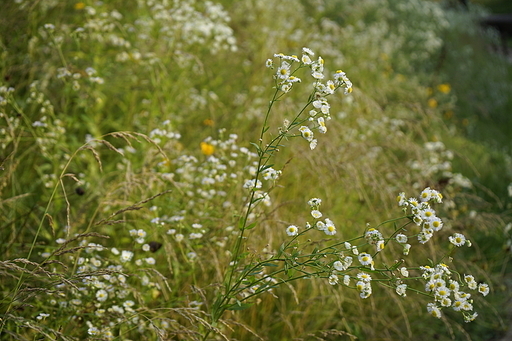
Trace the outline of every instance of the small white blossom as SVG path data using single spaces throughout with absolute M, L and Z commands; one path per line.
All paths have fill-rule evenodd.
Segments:
M 324 230 L 325 234 L 329 235 L 333 235 L 337 233 L 336 228 L 333 222 L 328 218 L 326 218 L 325 221 L 325 228 Z
M 334 285 L 338 284 L 339 279 L 337 275 L 333 274 L 331 274 L 328 279 L 328 281 L 330 285 Z
M 101 289 L 96 292 L 96 297 L 98 301 L 103 302 L 107 300 L 108 298 L 108 292 L 103 289 Z
M 405 284 L 401 284 L 397 286 L 396 291 L 397 294 L 403 297 L 407 296 L 406 293 L 407 285 Z
M 483 283 L 482 283 L 478 285 L 478 290 L 483 296 L 487 296 L 487 294 L 488 294 L 490 290 L 489 291 L 489 286 L 487 284 Z
M 314 138 L 314 134 L 313 133 L 309 128 L 305 126 L 301 126 L 299 129 L 299 130 L 301 133 L 303 138 L 307 140 L 308 142 L 312 142 Z
M 311 214 L 315 219 L 318 219 L 322 217 L 322 213 L 318 210 L 313 210 L 312 209 Z
M 120 258 L 121 262 L 127 262 L 131 260 L 133 256 L 133 252 L 125 250 L 124 249 L 121 253 L 121 257 Z
M 298 227 L 294 225 L 289 225 L 291 226 L 287 227 L 286 232 L 288 235 L 289 236 L 294 236 L 298 234 Z
M 454 245 L 458 247 L 462 246 L 466 243 L 466 239 L 464 235 L 459 233 L 455 233 L 454 235 L 449 237 L 449 241 Z

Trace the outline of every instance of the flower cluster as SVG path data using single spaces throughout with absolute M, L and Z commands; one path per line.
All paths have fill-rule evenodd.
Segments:
M 380 232 L 374 228 L 370 228 L 365 234 L 365 238 L 369 244 L 375 245 L 376 247 L 376 251 L 378 252 L 383 250 L 385 246 L 384 238 Z
M 165 121 L 161 123 L 160 128 L 153 129 L 148 135 L 154 142 L 158 144 L 165 145 L 165 142 L 169 140 L 178 140 L 181 138 L 181 134 L 179 132 L 175 132 L 170 129 L 172 129 L 172 125 L 170 120 L 165 120 Z
M 49 300 L 50 306 L 57 307 L 61 312 L 69 313 L 72 319 L 76 319 L 80 316 L 87 316 L 86 322 L 88 335 L 99 336 L 106 340 L 114 339 L 113 326 L 117 324 L 124 323 L 143 332 L 147 328 L 145 320 L 139 318 L 135 312 L 136 307 L 135 298 L 139 295 L 135 288 L 136 282 L 128 280 L 127 272 L 135 265 L 140 269 L 143 264 L 137 261 L 133 262 L 134 256 L 133 251 L 104 247 L 103 245 L 82 240 L 79 245 L 85 251 L 81 254 L 73 255 L 69 258 L 76 263 L 76 281 L 72 284 L 63 282 L 54 286 L 61 293 Z M 154 282 L 146 275 L 133 277 L 139 279 L 138 284 L 149 289 L 148 292 L 157 293 L 160 289 L 160 285 Z M 140 229 L 130 231 L 131 236 L 144 239 L 145 232 Z M 59 238 L 58 245 L 68 242 Z M 88 302 L 94 302 L 94 305 L 89 305 Z
M 2 121 L 0 129 L 0 147 L 2 150 L 6 150 L 7 146 L 13 142 L 15 134 L 13 133 L 17 130 L 21 123 L 20 117 L 16 115 L 9 115 L 4 112 L 5 108 L 4 108 L 10 101 L 12 97 L 12 93 L 16 90 L 14 88 L 5 86 L 0 83 L 0 120 Z
M 326 121 L 331 120 L 330 111 L 330 105 L 326 97 L 333 94 L 342 86 L 346 95 L 352 92 L 352 83 L 343 71 L 339 70 L 334 73 L 332 80 L 328 80 L 324 83 L 321 81 L 325 78 L 324 71 L 324 61 L 322 57 L 314 58 L 315 53 L 311 49 L 304 47 L 302 50 L 302 56 L 300 59 L 295 55 L 275 54 L 274 57 L 279 58 L 280 63 L 274 76 L 276 83 L 276 87 L 284 93 L 288 93 L 294 84 L 302 81 L 294 75 L 298 69 L 308 67 L 310 69 L 313 80 L 314 95 L 310 103 L 313 107 L 309 112 L 309 116 L 308 120 L 313 123 L 313 127 L 300 126 L 299 131 L 302 137 L 309 142 L 310 149 L 315 149 L 318 142 L 315 138 L 313 130 L 316 130 L 324 135 L 327 131 Z M 272 59 L 268 59 L 266 63 L 266 67 L 274 68 L 274 63 Z M 299 66 L 292 70 L 293 63 L 299 63 Z
M 430 206 L 429 201 L 433 201 L 437 203 L 442 203 L 442 194 L 435 190 L 428 187 L 421 192 L 419 199 L 412 197 L 407 199 L 404 192 L 402 192 L 398 195 L 397 199 L 399 206 L 403 206 L 405 210 L 409 208 L 412 215 L 412 219 L 415 224 L 422 227 L 418 237 L 419 242 L 423 244 L 429 241 L 432 237 L 434 233 L 442 229 L 443 223 L 441 219 L 436 216 L 436 212 Z
M 331 236 L 336 234 L 336 227 L 331 219 L 327 218 L 326 217 L 323 221 L 319 219 L 323 216 L 319 208 L 321 204 L 321 199 L 317 198 L 313 198 L 308 201 L 308 205 L 310 206 L 311 211 L 310 213 L 315 220 L 315 222 L 311 225 L 315 227 L 319 230 L 322 231 L 327 235 Z
M 0 85 L 0 106 L 5 106 L 7 103 L 7 98 L 13 93 L 15 89 L 13 87 L 9 87 L 2 85 Z
M 314 227 L 320 231 L 323 231 L 327 235 L 335 235 L 337 231 L 336 227 L 331 219 L 327 218 L 321 220 L 319 219 L 323 217 L 323 213 L 319 210 L 322 200 L 318 198 L 313 198 L 308 201 L 308 205 L 310 206 L 310 215 L 315 219 L 314 224 L 306 223 L 306 228 L 309 229 Z M 294 236 L 298 234 L 299 228 L 295 225 L 291 225 L 287 227 L 286 231 L 289 236 Z
M 358 282 L 356 283 L 356 287 L 359 293 L 361 298 L 368 298 L 372 293 L 371 281 L 372 279 L 370 275 L 364 272 L 360 272 L 357 276 Z
M 164 180 L 174 181 L 185 192 L 186 196 L 190 198 L 187 209 L 192 209 L 197 206 L 203 205 L 212 200 L 220 200 L 222 206 L 227 207 L 232 204 L 226 198 L 228 190 L 233 184 L 237 185 L 247 173 L 254 176 L 256 172 L 253 160 L 256 155 L 244 147 L 240 147 L 237 142 L 238 136 L 234 134 L 230 134 L 223 139 L 224 131 L 219 131 L 221 136 L 218 140 L 211 137 L 205 138 L 198 148 L 206 158 L 202 159 L 192 155 L 180 155 L 170 162 L 174 167 L 170 173 L 163 170 L 169 165 L 161 164 L 160 173 Z M 244 188 L 259 188 L 259 182 L 249 183 L 245 182 Z M 269 175 L 272 170 L 266 170 Z M 244 168 L 245 163 L 250 165 Z
M 371 284 L 372 278 L 368 273 L 361 271 L 354 275 L 347 274 L 354 269 L 368 269 L 375 272 L 373 256 L 365 252 L 359 252 L 358 246 L 353 245 L 348 241 L 342 244 L 346 250 L 338 253 L 335 261 L 326 268 L 329 274 L 326 275 L 329 285 L 335 285 L 339 283 L 339 274 L 343 275 L 343 284 L 348 287 L 352 278 L 357 280 L 356 284 L 354 288 L 358 291 L 361 298 L 368 298 L 372 293 L 372 288 Z M 315 220 L 314 224 L 306 223 L 306 231 L 315 228 L 323 232 L 328 235 L 333 235 L 337 232 L 334 223 L 328 218 L 321 220 L 323 214 L 319 209 L 322 202 L 320 198 L 313 198 L 308 201 L 310 209 L 310 214 Z M 381 233 L 375 229 L 369 229 L 364 236 L 368 243 L 376 245 L 378 252 L 384 248 L 384 239 Z M 299 234 L 299 228 L 295 225 L 291 225 L 287 227 L 286 231 L 289 236 L 295 236 Z M 354 265 L 354 259 L 353 255 L 357 257 L 359 265 Z M 346 251 L 352 255 L 346 255 Z
M 236 41 L 233 35 L 233 31 L 228 25 L 230 18 L 228 14 L 221 5 L 210 1 L 206 1 L 201 3 L 194 0 L 180 1 L 179 5 L 172 3 L 148 1 L 138 1 L 139 10 L 141 14 L 134 22 L 128 22 L 120 11 L 106 9 L 102 6 L 94 6 L 90 5 L 85 8 L 87 19 L 83 26 L 73 33 L 78 36 L 84 36 L 101 43 L 111 45 L 122 50 L 116 57 L 117 62 L 149 60 L 152 64 L 157 60 L 152 52 L 145 52 L 153 44 L 168 45 L 174 47 L 177 54 L 192 46 L 205 45 L 214 53 L 224 50 L 236 51 Z M 133 37 L 139 38 L 134 40 L 115 29 L 119 26 L 128 28 L 127 32 L 134 32 Z M 155 41 L 153 32 L 157 27 L 159 31 L 158 42 Z
M 421 154 L 421 158 L 414 160 L 408 162 L 410 168 L 420 173 L 421 178 L 436 178 L 440 181 L 447 181 L 449 184 L 464 188 L 471 188 L 472 184 L 470 180 L 461 174 L 452 172 L 452 166 L 453 152 L 447 149 L 442 141 L 437 141 L 435 142 L 426 142 L 424 145 L 424 150 Z
M 153 215 L 150 221 L 153 228 L 151 233 L 164 240 L 169 239 L 178 248 L 184 248 L 187 261 L 197 261 L 205 253 L 199 252 L 207 238 L 216 245 L 222 248 L 226 246 L 228 236 L 215 234 L 211 220 L 225 219 L 225 212 L 235 211 L 238 207 L 234 206 L 236 202 L 249 202 L 248 197 L 254 192 L 253 202 L 257 210 L 252 210 L 248 217 L 252 222 L 264 211 L 260 209 L 270 206 L 272 202 L 268 191 L 281 176 L 281 171 L 267 166 L 259 166 L 256 160 L 257 154 L 238 144 L 237 134 L 226 134 L 225 129 L 219 129 L 218 138 L 206 137 L 197 147 L 196 155 L 189 155 L 181 153 L 160 163 L 153 169 L 153 173 L 159 176 L 164 183 L 171 183 L 183 193 L 183 199 L 175 201 L 172 208 L 155 205 L 151 209 Z M 151 134 L 163 148 L 177 144 L 178 134 L 163 128 Z M 133 231 L 133 236 L 136 242 L 141 244 L 144 251 L 151 250 L 151 245 L 146 242 L 147 238 L 141 238 L 142 230 Z M 227 226 L 224 231 L 230 236 L 233 232 L 233 226 Z M 240 191 L 241 187 L 248 191 Z
M 341 276 L 343 285 L 355 289 L 363 299 L 370 297 L 373 291 L 372 286 L 374 282 L 393 288 L 400 297 L 407 297 L 408 285 L 404 282 L 409 279 L 423 278 L 425 282 L 425 292 L 435 300 L 427 304 L 427 310 L 432 316 L 440 318 L 442 309 L 449 307 L 462 313 L 466 322 L 473 321 L 478 315 L 473 309 L 473 301 L 470 294 L 466 292 L 465 287 L 471 290 L 476 290 L 485 297 L 490 291 L 488 284 L 482 283 L 478 284 L 472 275 L 464 275 L 462 280 L 458 273 L 450 269 L 444 264 L 439 264 L 433 268 L 429 266 L 420 266 L 421 276 L 409 278 L 410 272 L 419 268 L 396 267 L 392 270 L 387 266 L 376 268 L 375 258 L 385 247 L 388 241 L 394 240 L 404 246 L 404 255 L 408 254 L 411 246 L 408 242 L 408 236 L 402 232 L 407 231 L 403 228 L 411 223 L 421 227 L 421 231 L 417 235 L 420 244 L 424 244 L 438 231 L 443 228 L 443 223 L 431 206 L 431 202 L 442 203 L 443 197 L 439 191 L 426 187 L 418 197 L 407 198 L 403 192 L 397 197 L 398 205 L 404 207 L 405 212 L 410 211 L 408 216 L 388 221 L 395 221 L 406 218 L 408 222 L 400 229 L 395 226 L 393 237 L 387 238 L 376 228 L 368 228 L 363 235 L 353 240 L 361 239 L 367 242 L 359 245 L 354 245 L 349 241 L 341 242 L 337 241 L 333 245 L 321 249 L 319 256 L 325 257 L 334 256 L 332 260 L 325 263 L 315 261 L 315 269 L 319 275 L 325 278 L 330 285 L 336 285 L 340 282 Z M 329 235 L 336 230 L 330 219 L 326 218 L 320 209 L 323 200 L 317 198 L 313 198 L 308 201 L 311 216 L 316 220 L 313 224 L 307 223 L 304 233 L 315 228 L 324 232 Z M 462 234 L 456 233 L 449 238 L 452 244 L 460 246 L 471 243 Z M 289 236 L 299 236 L 299 227 L 291 225 L 285 230 Z M 375 253 L 371 254 L 359 248 L 370 245 L 375 245 Z M 344 245 L 343 251 L 338 249 L 339 245 Z M 350 285 L 351 280 L 355 280 L 355 286 Z M 320 263 L 326 266 L 319 268 Z
M 351 269 L 359 269 L 359 270 L 367 268 L 374 272 L 375 270 L 373 256 L 365 252 L 360 252 L 357 246 L 353 245 L 349 242 L 345 242 L 344 245 L 345 251 L 340 252 L 340 258 L 333 262 L 332 266 L 334 270 L 332 276 L 337 276 L 337 272 L 343 273 L 343 284 L 349 287 L 351 278 L 355 278 L 356 282 L 355 289 L 358 291 L 361 298 L 368 298 L 372 293 L 372 288 L 371 284 L 372 278 L 369 274 L 363 271 L 359 271 L 354 277 L 346 273 Z M 345 252 L 349 252 L 355 256 L 356 256 L 360 266 L 353 265 L 354 258 L 349 255 L 345 255 Z
M 265 292 L 272 293 L 272 289 L 278 284 L 278 280 L 277 280 L 270 275 L 266 273 L 264 269 L 260 271 L 254 271 L 249 275 L 245 278 L 244 285 L 239 289 L 237 294 L 240 299 L 253 296 L 257 294 Z
M 434 317 L 441 318 L 442 315 L 441 310 L 450 306 L 454 311 L 460 311 L 464 316 L 465 322 L 471 322 L 478 316 L 478 312 L 473 312 L 473 301 L 470 294 L 462 290 L 465 287 L 471 290 L 476 290 L 484 296 L 488 294 L 490 290 L 488 285 L 484 283 L 478 284 L 472 275 L 464 275 L 464 281 L 458 281 L 452 277 L 454 273 L 449 268 L 446 264 L 439 264 L 433 268 L 429 266 L 419 267 L 422 271 L 422 277 L 426 280 L 425 291 L 433 295 L 435 301 L 428 303 L 427 308 L 428 312 Z

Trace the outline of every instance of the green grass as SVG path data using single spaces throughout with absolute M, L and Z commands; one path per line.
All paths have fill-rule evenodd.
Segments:
M 93 3 L 57 3 L 48 1 L 8 3 L 0 15 L 0 237 L 0 297 L 1 339 L 11 340 L 47 339 L 66 340 L 98 339 L 191 340 L 406 340 L 418 338 L 446 340 L 491 340 L 503 336 L 508 329 L 512 201 L 508 187 L 512 183 L 511 104 L 512 65 L 502 56 L 491 50 L 496 38 L 473 25 L 483 10 L 457 11 L 438 2 L 408 0 L 375 2 L 369 0 L 331 1 L 321 6 L 316 1 L 220 1 L 223 7 L 201 1 L 128 3 L 115 0 Z M 327 134 L 319 133 L 316 121 L 307 122 L 313 88 L 309 66 L 294 74 L 302 79 L 290 92 L 272 102 L 276 84 L 273 76 L 280 64 L 274 53 L 301 56 L 302 47 L 308 47 L 325 60 L 325 81 L 341 68 L 353 83 L 353 93 L 344 96 L 343 87 L 328 97 L 332 120 L 326 120 Z M 492 291 L 485 297 L 472 291 L 473 307 L 480 314 L 473 323 L 465 323 L 461 313 L 444 307 L 441 320 L 429 315 L 425 306 L 435 298 L 427 294 L 419 266 L 447 263 L 454 279 L 471 273 L 478 283 L 488 283 Z M 444 203 L 433 206 L 445 225 L 426 245 L 417 243 L 418 227 L 404 220 L 378 225 L 405 214 L 395 200 L 398 193 L 417 197 L 426 186 L 441 191 Z M 342 243 L 347 240 L 374 257 L 376 272 L 354 260 L 350 268 L 339 272 L 339 284 L 327 284 L 335 261 L 351 254 Z M 361 237 L 372 226 L 388 239 L 402 227 L 412 246 L 409 255 L 402 255 L 402 246 L 392 240 L 379 253 Z M 277 181 L 261 180 L 270 200 L 268 204 L 243 186 L 247 180 L 263 176 L 256 162 L 267 163 L 282 173 Z M 307 200 L 322 198 L 321 212 L 337 226 L 334 237 L 306 227 L 306 222 L 314 223 Z M 372 273 L 372 295 L 363 300 L 355 286 L 358 271 Z M 297 129 L 304 125 L 312 127 L 319 144 L 313 151 Z M 472 241 L 472 248 L 452 246 L 447 238 L 460 232 Z M 255 289 L 266 275 L 273 275 L 272 290 Z M 284 130 L 306 104 L 305 121 Z M 396 295 L 395 288 L 402 281 L 408 284 L 407 298 Z M 286 227 L 297 224 L 299 236 L 287 236 Z M 397 270 L 404 265 L 412 275 L 406 280 Z M 353 276 L 348 287 L 342 283 L 344 273 Z M 267 58 L 274 58 L 275 69 L 265 68 Z

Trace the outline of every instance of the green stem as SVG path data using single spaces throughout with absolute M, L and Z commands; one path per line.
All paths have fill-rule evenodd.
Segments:
M 239 222 L 240 229 L 240 233 L 236 241 L 232 258 L 230 265 L 228 265 L 232 268 L 227 271 L 227 280 L 225 283 L 224 293 L 219 296 L 212 307 L 212 323 L 216 323 L 226 309 L 225 305 L 228 303 L 232 293 L 236 286 L 232 286 L 233 279 L 240 253 L 240 251 L 250 213 L 251 213 L 255 195 L 255 192 L 253 188 L 250 195 L 247 208 L 243 216 Z M 268 149 L 268 145 L 264 152 L 262 151 L 263 139 L 265 133 L 268 129 L 267 124 L 272 108 L 278 97 L 279 89 L 276 88 L 267 110 L 262 127 L 258 144 L 258 153 L 259 159 L 256 173 L 255 182 L 257 183 L 261 169 L 262 161 Z M 208 331 L 203 340 L 205 340 L 210 331 Z
M 212 306 L 212 312 L 211 316 L 212 324 L 215 324 L 225 311 L 230 300 L 238 291 L 244 279 L 251 270 L 246 268 L 239 276 L 237 280 L 234 279 L 236 268 L 237 268 L 245 232 L 248 226 L 249 216 L 255 206 L 255 198 L 256 190 L 253 188 L 249 197 L 247 208 L 239 221 L 240 232 L 235 243 L 234 250 L 230 267 L 226 273 L 223 292 L 219 293 L 216 300 Z M 288 131 L 281 132 L 275 137 L 263 148 L 264 135 L 268 131 L 269 127 L 267 126 L 271 111 L 274 105 L 285 93 L 280 94 L 277 82 L 275 82 L 276 88 L 265 115 L 257 146 L 258 155 L 259 157 L 254 181 L 256 186 L 263 168 L 269 164 L 271 158 L 275 155 L 282 140 L 289 135 Z M 289 126 L 293 128 L 301 123 L 300 118 L 313 101 L 315 92 L 314 90 L 309 97 L 306 104 L 293 119 Z M 211 331 L 209 329 L 203 339 L 204 341 Z M 304 66 L 299 66 L 292 74 L 297 71 Z

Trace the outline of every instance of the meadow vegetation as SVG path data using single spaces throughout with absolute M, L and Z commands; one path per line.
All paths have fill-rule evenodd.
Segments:
M 97 1 L 15 0 L 4 4 L 0 18 L 0 274 L 0 338 L 7 340 L 374 340 L 488 340 L 502 338 L 510 324 L 510 253 L 512 246 L 512 63 L 494 47 L 499 43 L 496 32 L 482 30 L 475 22 L 486 12 L 478 6 L 458 7 L 449 2 L 420 0 L 223 0 L 217 1 L 177 0 Z

